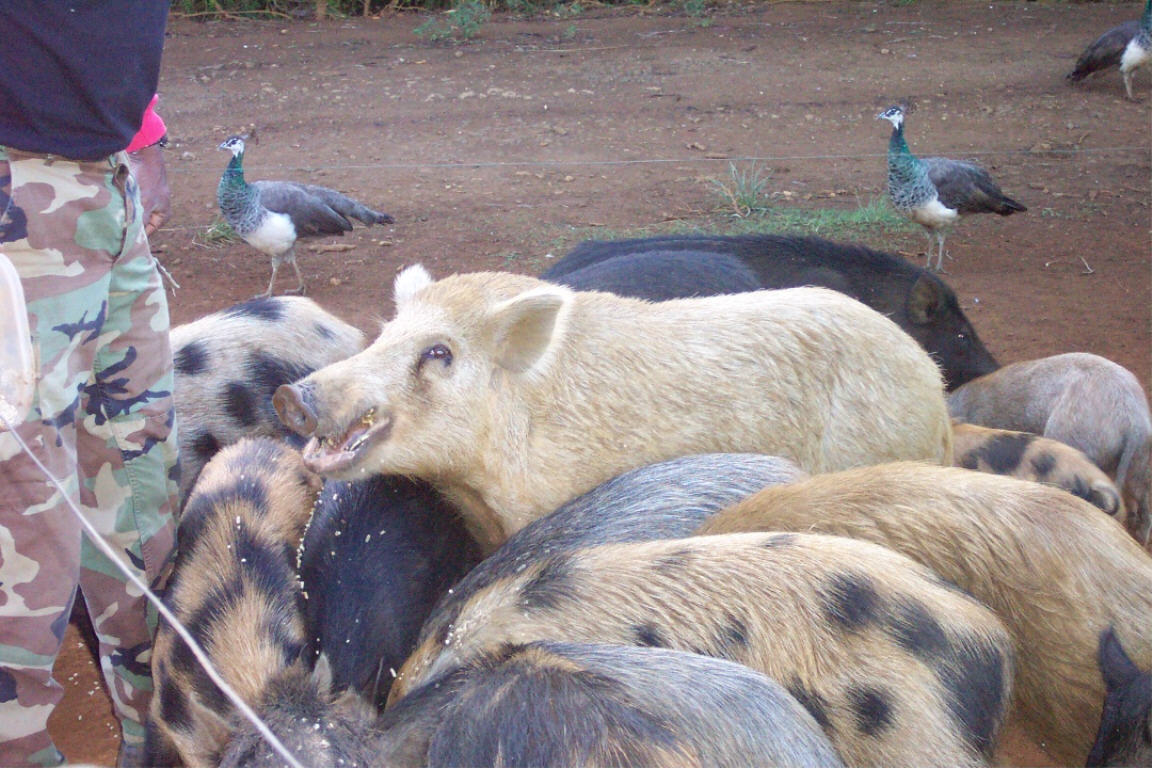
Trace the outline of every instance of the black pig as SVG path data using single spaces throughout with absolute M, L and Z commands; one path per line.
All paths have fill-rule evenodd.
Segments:
M 466 532 L 455 510 L 428 484 L 395 476 L 378 476 L 359 482 L 326 481 L 301 546 L 299 573 L 306 597 L 305 618 L 312 655 L 325 654 L 331 666 L 332 684 L 336 693 L 350 688 L 383 705 L 395 672 L 414 648 L 419 629 L 437 599 L 481 559 L 479 548 Z
M 742 260 L 730 254 L 705 251 L 654 250 L 627 254 L 591 264 L 556 277 L 554 281 L 577 290 L 599 290 L 658 301 L 697 296 L 709 296 L 758 290 L 762 288 L 760 279 Z
M 678 264 L 668 260 L 666 272 L 653 288 L 648 285 L 649 274 L 660 272 L 656 257 L 629 281 L 629 276 L 636 268 L 634 261 L 616 259 L 650 251 L 669 255 L 678 251 L 706 252 L 736 256 L 758 277 L 758 288 L 787 288 L 807 285 L 822 286 L 845 293 L 890 317 L 932 354 L 941 367 L 949 390 L 999 367 L 964 314 L 952 289 L 942 279 L 898 256 L 853 244 L 842 244 L 818 238 L 783 235 L 712 236 L 708 235 L 670 235 L 647 238 L 612 241 L 584 241 L 539 276 L 543 279 L 565 284 L 567 275 L 583 279 L 582 290 L 598 288 L 592 278 L 601 281 L 607 290 L 623 295 L 660 300 L 672 297 Z M 696 271 L 680 279 L 678 297 L 705 295 L 709 282 Z M 727 279 L 728 262 L 717 262 L 715 280 Z M 596 272 L 582 272 L 598 264 Z

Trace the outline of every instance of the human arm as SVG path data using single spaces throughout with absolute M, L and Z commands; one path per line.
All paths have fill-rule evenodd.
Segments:
M 161 148 L 166 144 L 166 127 L 154 109 L 158 97 L 154 96 L 145 113 L 141 128 L 128 148 L 131 169 L 139 186 L 142 209 L 145 220 L 145 233 L 150 236 L 167 221 L 171 212 L 171 195 L 166 173 L 166 167 Z

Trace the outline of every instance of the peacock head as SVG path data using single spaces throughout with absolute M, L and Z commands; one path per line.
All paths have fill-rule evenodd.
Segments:
M 896 129 L 900 128 L 903 122 L 905 114 L 905 109 L 899 105 L 895 105 L 876 115 L 876 119 L 887 119 Z
M 245 137 L 240 135 L 233 135 L 228 138 L 218 146 L 218 149 L 230 151 L 235 158 L 243 154 L 245 149 Z

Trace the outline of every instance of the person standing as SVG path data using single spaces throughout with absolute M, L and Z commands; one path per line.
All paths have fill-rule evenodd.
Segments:
M 145 230 L 167 217 L 167 186 L 149 188 L 150 208 L 143 209 L 137 180 L 157 180 L 158 145 L 135 146 L 135 160 L 125 151 L 141 128 L 157 89 L 168 6 L 166 0 L 4 0 L 0 5 L 0 198 L 0 248 L 20 274 L 38 366 L 34 403 L 15 430 L 119 555 L 147 584 L 160 585 L 173 549 L 178 472 L 168 308 L 157 265 L 150 252 Z M 98 638 L 102 672 L 123 730 L 119 766 L 137 762 L 152 685 L 149 659 L 157 616 L 145 599 L 85 537 L 66 501 L 7 431 L 0 431 L 0 766 L 57 765 L 64 759 L 49 737 L 46 720 L 63 693 L 51 674 L 78 590 L 84 598 Z

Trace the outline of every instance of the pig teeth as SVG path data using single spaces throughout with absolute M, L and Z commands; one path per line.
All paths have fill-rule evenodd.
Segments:
M 371 408 L 363 415 L 360 422 L 362 426 L 370 428 L 375 424 L 375 408 Z M 346 446 L 344 450 L 351 451 L 356 451 L 365 443 L 368 438 L 367 432 L 358 437 L 351 443 Z

